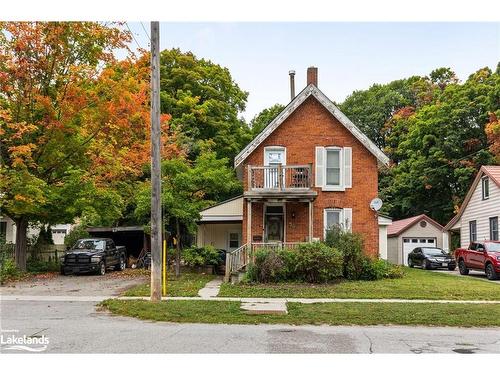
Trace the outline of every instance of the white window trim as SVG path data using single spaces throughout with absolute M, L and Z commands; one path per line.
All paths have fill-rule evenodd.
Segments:
M 343 209 L 333 208 L 326 208 L 325 210 L 324 208 L 324 213 L 323 230 L 323 234 L 324 238 L 326 238 L 327 226 L 327 213 L 330 212 L 338 212 L 339 214 L 339 224 L 342 225 L 343 225 L 344 217 Z
M 336 146 L 329 146 L 324 148 L 323 163 L 324 161 L 323 174 L 323 186 L 322 191 L 345 191 L 344 180 L 344 168 L 343 148 Z M 340 172 L 339 170 L 340 185 L 328 185 L 326 176 L 327 166 L 327 151 L 339 151 L 339 166 Z
M 489 199 L 489 178 L 488 176 L 483 176 L 481 180 L 481 186 L 482 200 L 486 200 Z M 487 181 L 488 183 L 488 195 L 485 195 L 485 181 Z
M 266 146 L 265 148 L 264 146 L 263 163 L 264 166 L 268 166 L 268 164 L 266 158 L 266 152 L 269 151 L 284 151 L 284 157 L 283 164 L 281 165 L 285 166 L 286 164 L 287 154 L 286 147 L 282 146 Z
M 240 232 L 236 230 L 231 230 L 227 232 L 227 249 L 235 249 L 237 248 L 230 247 L 230 243 L 231 239 L 230 240 L 231 234 L 237 234 L 238 238 L 238 249 L 241 245 L 242 240 L 241 236 L 242 237 Z

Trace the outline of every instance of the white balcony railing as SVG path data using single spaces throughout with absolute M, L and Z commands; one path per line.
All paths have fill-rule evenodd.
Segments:
M 268 166 L 248 166 L 248 177 L 250 190 L 263 190 L 278 191 L 300 189 L 310 189 L 312 185 L 311 183 L 312 175 L 312 165 L 280 165 Z

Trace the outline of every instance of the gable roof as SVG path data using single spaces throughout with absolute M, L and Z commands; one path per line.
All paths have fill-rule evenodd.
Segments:
M 200 212 L 200 218 L 199 222 L 210 222 L 233 221 L 242 221 L 243 217 L 243 196 L 241 195 L 229 199 L 209 207 L 201 211 Z
M 445 226 L 445 230 L 450 230 L 458 221 L 461 217 L 471 198 L 480 180 L 484 176 L 488 176 L 500 189 L 500 166 L 482 166 L 476 176 L 462 204 L 458 213 Z
M 398 236 L 405 231 L 411 227 L 415 224 L 423 220 L 427 221 L 441 230 L 444 230 L 443 226 L 426 215 L 423 214 L 416 216 L 396 221 L 394 221 L 387 229 L 387 236 L 390 237 Z
M 338 109 L 332 101 L 313 84 L 309 84 L 285 107 L 283 111 L 272 120 L 235 158 L 234 164 L 235 168 L 241 165 L 246 158 L 277 128 L 308 98 L 312 96 L 318 100 L 329 112 L 367 148 L 377 159 L 381 164 L 387 166 L 389 162 L 389 158 L 353 123 Z

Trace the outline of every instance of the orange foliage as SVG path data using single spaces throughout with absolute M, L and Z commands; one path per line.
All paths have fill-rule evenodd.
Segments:
M 491 111 L 489 114 L 489 121 L 485 128 L 486 135 L 490 144 L 490 150 L 494 155 L 498 163 L 500 163 L 500 122 L 497 115 Z

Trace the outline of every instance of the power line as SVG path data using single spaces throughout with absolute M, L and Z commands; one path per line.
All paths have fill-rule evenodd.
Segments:
M 139 43 L 138 42 L 130 28 L 127 21 L 126 23 L 125 21 L 125 24 L 127 28 L 131 34 L 133 39 L 137 45 L 140 50 L 144 50 L 143 49 Z
M 150 42 L 151 42 L 151 39 L 145 27 L 142 22 L 141 20 L 140 23 L 144 31 Z

